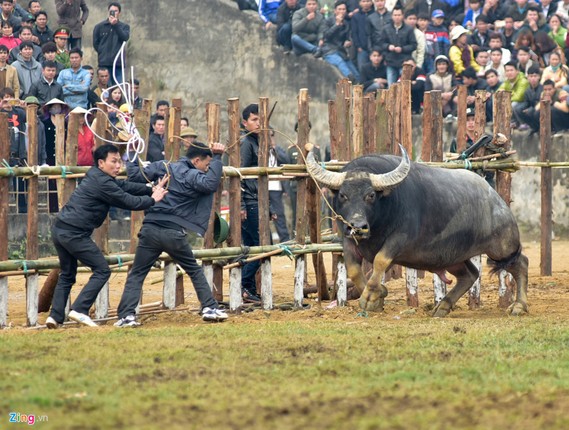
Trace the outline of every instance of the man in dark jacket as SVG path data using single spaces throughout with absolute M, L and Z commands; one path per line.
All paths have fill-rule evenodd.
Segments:
M 168 187 L 169 193 L 165 198 L 147 211 L 139 235 L 139 242 L 131 270 L 127 278 L 125 288 L 118 309 L 119 320 L 114 326 L 121 327 L 133 327 L 140 324 L 136 321 L 135 311 L 140 299 L 143 283 L 148 273 L 162 252 L 166 252 L 190 276 L 202 308 L 202 318 L 206 321 L 222 321 L 227 319 L 227 314 L 218 309 L 218 303 L 214 298 L 201 266 L 197 263 L 187 238 L 189 231 L 203 236 L 207 228 L 211 212 L 214 194 L 217 190 L 221 180 L 222 170 L 221 156 L 226 146 L 215 142 L 210 150 L 206 144 L 195 142 L 180 160 L 167 166 L 163 163 L 156 162 L 144 167 L 144 176 L 137 163 L 129 163 L 127 167 L 129 179 L 144 182 L 146 178 L 153 180 L 168 175 L 169 179 Z
M 130 26 L 124 23 L 119 20 L 122 8 L 118 2 L 113 2 L 108 5 L 109 17 L 95 26 L 93 33 L 93 46 L 98 55 L 98 67 L 105 67 L 111 71 L 111 78 L 114 84 L 123 82 L 123 71 L 121 65 L 121 60 L 117 61 L 117 67 L 113 70 L 113 63 L 123 43 L 128 41 L 130 37 Z
M 292 18 L 294 13 L 301 8 L 298 4 L 298 0 L 286 0 L 278 7 L 277 14 L 277 24 L 276 40 L 279 45 L 283 46 L 285 53 L 290 53 L 292 50 L 292 44 L 291 40 L 292 32 Z
M 33 83 L 27 96 L 32 96 L 37 97 L 41 106 L 45 105 L 49 101 L 55 98 L 62 100 L 63 98 L 63 90 L 61 85 L 54 79 L 57 72 L 57 64 L 53 61 L 46 61 L 43 66 L 41 79 L 37 82 Z
M 391 20 L 391 14 L 385 6 L 386 2 L 385 0 L 375 0 L 375 12 L 371 14 L 367 17 L 367 22 L 368 48 L 370 51 L 374 49 L 379 49 L 380 37 L 383 29 Z
M 256 246 L 260 245 L 259 232 L 258 182 L 256 179 L 244 179 L 242 182 L 242 202 L 241 207 L 242 229 L 242 241 L 244 246 Z M 257 167 L 259 146 L 258 137 L 261 130 L 257 104 L 250 104 L 242 111 L 242 122 L 244 135 L 241 138 L 241 146 L 240 150 L 241 160 L 241 167 Z M 261 302 L 256 290 L 256 282 L 255 275 L 260 266 L 260 261 L 253 261 L 243 266 L 242 273 L 242 278 L 243 300 L 250 302 Z
M 147 161 L 153 162 L 157 161 L 164 160 L 164 147 L 165 119 L 163 116 L 157 115 L 152 120 L 152 127 L 153 131 L 151 132 L 148 144 L 147 157 Z
M 91 238 L 93 231 L 101 225 L 107 216 L 110 206 L 114 206 L 130 210 L 145 210 L 150 208 L 162 199 L 167 192 L 163 186 L 169 178 L 165 177 L 152 188 L 142 184 L 116 180 L 122 165 L 119 149 L 113 145 L 107 144 L 99 147 L 94 153 L 94 165 L 88 172 L 78 188 L 74 191 L 66 205 L 62 208 L 52 229 L 52 238 L 59 257 L 61 272 L 54 293 L 50 315 L 46 321 L 47 328 L 56 329 L 65 320 L 65 307 L 72 287 L 76 280 L 78 260 L 90 268 L 93 273 L 71 307 L 68 318 L 77 322 L 92 327 L 97 326 L 88 315 L 89 310 L 103 286 L 109 279 L 111 271 L 102 253 Z
M 514 107 L 513 111 L 514 115 L 520 124 L 519 131 L 530 130 L 534 133 L 538 132 L 540 128 L 540 119 L 539 112 L 536 108 L 540 102 L 543 90 L 543 86 L 540 84 L 541 74 L 539 67 L 535 65 L 528 70 L 528 78 L 529 86 L 525 92 L 523 101 Z
M 402 72 L 402 68 L 403 62 L 412 58 L 412 53 L 417 49 L 417 43 L 414 33 L 414 29 L 407 25 L 403 21 L 403 12 L 400 6 L 396 6 L 392 11 L 392 21 L 384 27 L 381 33 L 379 48 L 384 54 L 387 71 L 387 78 L 389 86 L 397 81 Z
M 360 73 L 360 75 L 364 65 L 369 64 L 370 60 L 369 57 L 370 53 L 368 40 L 369 40 L 367 31 L 368 27 L 367 21 L 368 17 L 374 13 L 373 3 L 372 0 L 361 0 L 359 11 L 353 15 L 350 21 L 352 42 L 356 51 L 356 64 Z
M 344 77 L 348 77 L 353 83 L 359 83 L 359 72 L 348 56 L 346 49 L 351 46 L 350 33 L 350 22 L 346 19 L 347 11 L 347 6 L 345 0 L 336 0 L 334 10 L 334 16 L 327 19 L 323 36 L 323 43 L 321 48 L 325 61 L 337 68 Z
M 89 16 L 89 10 L 85 0 L 55 0 L 56 6 L 56 11 L 59 17 L 58 24 L 65 26 L 70 29 L 71 34 L 68 40 L 69 45 L 69 49 L 77 48 L 82 49 L 82 28 Z

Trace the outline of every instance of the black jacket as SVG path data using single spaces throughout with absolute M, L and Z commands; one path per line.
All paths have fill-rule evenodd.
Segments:
M 402 67 L 403 62 L 412 58 L 412 52 L 417 49 L 417 44 L 413 28 L 403 23 L 399 29 L 396 29 L 392 21 L 387 25 L 385 25 L 381 33 L 380 42 L 380 46 L 381 52 L 384 52 L 385 64 L 392 67 Z M 388 50 L 389 45 L 394 45 L 402 48 L 402 52 L 398 53 Z
M 128 41 L 130 36 L 130 26 L 120 21 L 116 25 L 111 25 L 109 21 L 105 20 L 95 26 L 93 33 L 93 46 L 98 55 L 98 63 L 99 67 L 104 66 L 112 66 L 116 55 L 122 46 L 122 43 Z
M 149 140 L 147 154 L 147 161 L 153 162 L 157 161 L 164 160 L 164 147 L 163 136 L 152 133 L 151 132 Z
M 294 13 L 302 7 L 298 4 L 292 9 L 287 6 L 286 2 L 284 2 L 277 8 L 277 30 L 281 28 L 284 24 L 288 23 L 292 24 L 292 18 Z
M 369 43 L 368 50 L 379 49 L 380 39 L 381 32 L 386 25 L 391 22 L 391 13 L 387 11 L 383 14 L 380 14 L 376 11 L 367 16 L 366 23 L 367 28 L 366 31 L 368 38 Z
M 339 54 L 344 60 L 348 59 L 347 53 L 344 47 L 344 43 L 350 39 L 350 24 L 348 20 L 344 20 L 343 25 L 337 25 L 334 17 L 329 17 L 326 21 L 323 37 L 324 43 L 322 47 L 322 53 L 325 55 L 335 53 Z
M 220 184 L 223 166 L 220 155 L 214 154 L 209 166 L 209 170 L 205 173 L 195 168 L 191 162 L 185 157 L 181 157 L 179 161 L 167 165 L 161 161 L 152 163 L 144 169 L 144 175 L 151 181 L 157 180 L 168 173 L 170 177 L 168 185 L 168 194 L 145 213 L 145 221 L 164 221 L 177 224 L 182 227 L 198 233 L 203 236 L 207 228 L 212 208 L 213 197 Z M 127 164 L 128 179 L 140 182 L 145 181 L 137 162 Z
M 387 74 L 385 65 L 381 62 L 379 66 L 375 67 L 373 64 L 369 63 L 363 66 L 360 73 L 360 77 L 365 91 L 370 86 L 373 84 L 375 79 L 380 78 L 387 79 Z
M 46 103 L 54 98 L 59 98 L 57 99 L 63 100 L 63 90 L 61 85 L 54 79 L 51 85 L 48 83 L 43 76 L 38 82 L 33 83 L 28 94 L 25 96 L 33 96 L 37 97 L 39 101 L 42 106 Z
M 111 206 L 129 210 L 144 210 L 152 207 L 155 203 L 154 199 L 150 197 L 152 193 L 152 189 L 144 184 L 130 182 L 116 179 L 94 166 L 89 169 L 85 177 L 71 196 L 68 202 L 62 209 L 58 216 L 58 220 L 83 231 L 90 233 L 101 225 L 105 219 Z
M 259 150 L 258 135 L 253 133 L 250 134 L 244 134 L 241 138 L 241 147 L 240 149 L 241 163 L 240 167 L 258 167 L 258 154 Z M 242 203 L 256 203 L 258 198 L 258 181 L 255 179 L 245 179 L 241 181 L 242 187 Z

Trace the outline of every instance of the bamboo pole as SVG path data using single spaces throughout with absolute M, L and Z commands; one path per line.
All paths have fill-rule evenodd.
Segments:
M 28 211 L 27 216 L 27 228 L 26 259 L 35 260 L 39 258 L 38 227 L 38 177 L 32 177 L 28 179 L 27 194 Z M 26 290 L 27 322 L 28 326 L 35 326 L 38 322 L 38 316 L 39 274 L 33 273 L 26 276 Z M 28 162 L 33 165 L 38 165 L 38 151 L 37 112 L 37 105 L 28 105 L 26 110 L 28 142 Z M 56 126 L 60 126 L 63 119 L 63 115 L 56 115 Z M 64 137 L 64 133 L 58 128 L 57 135 L 57 143 L 61 144 L 60 139 L 60 135 Z
M 229 193 L 230 222 L 229 231 L 229 237 L 228 241 L 229 245 L 235 247 L 241 245 L 241 182 L 239 176 L 234 176 L 230 178 Z M 236 168 L 240 166 L 240 150 L 239 127 L 240 120 L 239 111 L 239 98 L 229 98 L 228 103 L 229 137 L 229 144 L 227 148 L 227 152 L 229 157 L 229 164 L 232 168 Z M 230 272 L 230 277 L 229 286 L 230 290 L 229 305 L 231 311 L 235 311 L 242 306 L 243 302 L 241 285 L 242 273 L 241 267 L 235 267 Z
M 541 213 L 540 217 L 541 225 L 540 258 L 540 276 L 552 276 L 552 212 L 553 180 L 551 168 L 545 167 L 541 169 Z M 545 162 L 549 161 L 551 146 L 551 102 L 548 100 L 540 100 L 540 161 Z
M 8 260 L 8 225 L 9 203 L 9 177 L 0 177 L 0 260 Z M 6 113 L 0 112 L 0 160 L 9 160 L 10 156 L 10 140 L 7 117 Z M 8 277 L 0 275 L 0 329 L 7 325 L 8 299 Z

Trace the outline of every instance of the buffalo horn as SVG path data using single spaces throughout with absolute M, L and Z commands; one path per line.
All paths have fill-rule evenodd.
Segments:
M 325 187 L 334 190 L 339 190 L 343 182 L 347 172 L 338 173 L 329 171 L 321 167 L 320 164 L 315 161 L 314 155 L 312 151 L 310 151 L 307 156 L 306 161 L 306 166 L 309 173 L 313 178 L 316 181 Z
M 392 188 L 400 184 L 405 179 L 409 172 L 410 168 L 410 162 L 409 157 L 402 145 L 399 145 L 402 153 L 401 161 L 398 167 L 392 171 L 384 174 L 370 174 L 370 179 L 372 186 L 376 191 L 380 191 Z

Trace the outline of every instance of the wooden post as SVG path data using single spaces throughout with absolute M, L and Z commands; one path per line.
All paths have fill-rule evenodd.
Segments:
M 270 217 L 269 206 L 266 202 L 269 202 L 268 175 L 264 174 L 259 176 L 258 181 L 259 222 L 259 237 L 261 246 L 271 245 Z M 261 97 L 259 101 L 259 112 L 261 131 L 259 135 L 259 152 L 258 156 L 259 167 L 268 167 L 270 145 L 269 126 L 269 99 L 265 97 Z M 262 305 L 264 309 L 272 309 L 273 305 L 271 262 L 270 258 L 261 260 L 261 291 Z
M 433 120 L 432 115 L 431 100 L 433 91 L 428 91 L 424 93 L 423 108 L 423 115 L 422 119 L 423 131 L 423 136 L 421 150 L 420 161 L 430 161 L 431 157 L 431 149 L 433 145 Z
M 167 136 L 165 136 L 165 159 L 174 162 L 178 160 L 180 155 L 180 142 L 178 137 L 180 134 L 180 123 L 182 103 L 182 99 L 173 99 L 169 111 L 167 118 Z M 165 264 L 164 271 L 163 300 L 164 306 L 169 309 L 173 309 L 177 306 L 184 303 L 184 289 L 183 276 L 177 276 L 177 266 L 175 262 L 171 261 Z
M 68 166 L 77 166 L 78 149 L 79 121 L 85 115 L 74 113 L 70 113 L 69 116 L 67 138 L 67 149 L 65 152 L 65 157 L 64 164 Z M 69 199 L 76 187 L 77 180 L 73 178 L 71 179 L 64 179 L 63 186 L 63 192 L 60 201 L 60 207 L 63 207 Z
M 376 144 L 376 152 L 380 154 L 385 154 L 390 153 L 391 142 L 390 118 L 393 113 L 390 102 L 391 91 L 387 90 L 378 90 L 376 98 L 375 124 Z
M 457 151 L 460 155 L 466 148 L 466 118 L 467 100 L 466 102 L 467 94 L 467 89 L 465 85 L 458 85 L 457 117 L 457 130 L 456 135 L 457 147 Z
M 442 100 L 440 91 L 431 91 L 430 94 L 430 116 L 432 120 L 433 127 L 431 130 L 431 135 L 432 145 L 429 157 L 430 161 L 437 162 L 443 161 L 443 149 L 442 134 L 443 128 L 442 119 Z M 446 296 L 447 292 L 446 284 L 440 279 L 438 275 L 433 274 L 434 303 L 437 304 Z
M 310 131 L 309 124 L 309 109 L 308 100 L 309 98 L 307 89 L 301 89 L 299 93 L 298 102 L 298 125 L 297 144 L 299 147 L 299 156 L 297 160 L 297 164 L 304 165 L 307 152 L 305 146 L 308 141 Z M 305 245 L 306 219 L 305 215 L 306 209 L 307 183 L 307 177 L 302 177 L 297 180 L 298 185 L 297 190 L 297 208 L 295 224 L 296 228 L 296 242 L 301 245 Z M 304 254 L 296 257 L 295 261 L 294 308 L 302 309 L 304 287 L 306 275 L 306 257 Z M 338 111 L 338 127 L 337 132 L 339 149 L 345 145 L 343 131 L 340 126 L 340 114 Z M 336 102 L 336 108 L 344 106 L 342 98 L 341 103 Z
M 394 154 L 400 154 L 398 144 L 401 143 L 401 117 L 402 119 L 401 110 L 401 83 L 398 82 L 391 85 L 390 90 L 392 93 L 391 105 L 392 119 L 392 131 L 393 129 L 392 141 L 390 142 L 389 153 Z
M 230 222 L 229 236 L 228 241 L 230 246 L 241 246 L 241 182 L 239 176 L 230 177 L 229 194 Z M 235 167 L 240 167 L 240 147 L 239 126 L 240 122 L 239 107 L 239 99 L 231 97 L 228 101 L 229 143 L 227 149 L 229 160 L 229 165 Z M 241 284 L 241 267 L 235 267 L 230 270 L 230 291 L 229 304 L 231 312 L 236 310 L 243 304 Z
M 474 140 L 476 141 L 485 133 L 486 119 L 486 90 L 476 90 L 475 95 L 475 121 Z M 482 279 L 482 256 L 471 257 L 471 261 L 475 266 L 478 269 L 479 275 L 473 286 L 469 290 L 469 296 L 468 301 L 469 309 L 476 309 L 480 307 L 480 295 Z M 485 149 L 481 148 L 475 152 L 474 156 L 476 157 L 484 155 Z
M 27 197 L 28 208 L 27 221 L 27 233 L 26 256 L 26 260 L 35 260 L 39 258 L 38 227 L 38 176 L 28 178 Z M 26 110 L 27 122 L 28 146 L 28 164 L 32 166 L 38 166 L 38 143 L 37 120 L 37 105 L 29 105 Z M 26 293 L 27 315 L 27 325 L 32 326 L 37 325 L 38 319 L 38 287 L 39 275 L 36 271 L 35 273 L 26 275 Z M 63 121 L 63 115 L 56 115 L 56 126 L 60 125 L 59 116 Z M 60 138 L 60 134 L 64 136 L 64 132 L 60 133 L 60 129 L 57 130 L 57 141 L 59 144 Z
M 65 156 L 66 152 L 65 145 L 65 115 L 61 114 L 54 115 L 54 125 L 56 129 L 55 136 L 56 160 L 56 165 L 61 166 L 65 166 Z M 64 205 L 62 203 L 63 199 L 64 189 L 66 180 L 65 178 L 61 178 L 56 180 L 57 186 L 57 191 L 58 205 L 60 211 Z M 28 161 L 29 164 L 32 165 L 29 160 Z
M 552 169 L 549 167 L 541 167 L 541 235 L 540 258 L 540 276 L 552 276 L 552 204 L 553 186 Z M 551 143 L 551 106 L 550 101 L 541 100 L 540 105 L 540 162 L 548 162 L 550 157 Z
M 220 141 L 220 104 L 208 103 L 206 105 L 207 131 L 207 143 L 210 145 Z M 215 266 L 209 261 L 203 264 L 205 273 L 215 298 L 219 301 L 223 301 L 223 269 L 219 266 Z M 223 180 L 218 189 L 214 195 L 213 203 L 207 230 L 204 239 L 204 247 L 208 249 L 220 247 L 221 245 L 215 244 L 214 239 L 214 225 L 216 212 L 220 212 L 221 198 L 223 187 Z
M 135 124 L 140 137 L 148 144 L 148 141 L 152 101 L 148 99 L 143 99 L 142 109 L 138 110 L 135 110 L 134 114 Z M 138 243 L 138 234 L 142 225 L 144 217 L 144 211 L 131 211 L 131 230 L 129 250 L 131 254 L 135 254 Z M 145 144 L 142 153 L 139 154 L 139 160 L 146 160 L 146 157 L 148 146 L 149 145 Z
M 501 133 L 506 136 L 508 142 L 504 146 L 504 150 L 510 150 L 510 145 L 511 129 L 510 124 L 512 112 L 511 99 L 511 93 L 503 90 L 498 90 L 494 95 L 493 117 L 494 121 L 494 134 Z M 514 281 L 511 275 L 505 271 L 501 271 L 499 277 L 500 281 L 499 292 L 499 306 L 502 308 L 507 308 L 513 303 L 514 289 Z M 497 171 L 496 176 L 496 190 L 509 207 L 511 200 L 511 174 L 507 172 Z
M 107 281 L 99 293 L 95 302 L 95 318 L 104 318 L 108 316 L 109 302 L 109 283 Z M 105 255 L 109 253 L 108 242 L 109 219 L 108 215 L 102 225 L 94 231 L 93 237 L 94 241 L 102 252 Z M 102 137 L 106 137 L 107 124 L 106 109 L 106 105 L 102 103 L 97 103 L 98 110 L 96 116 L 96 123 L 95 130 L 96 134 Z M 98 147 L 106 143 L 101 139 L 95 136 L 95 146 Z
M 400 114 L 400 120 L 401 128 L 400 141 L 396 143 L 401 143 L 409 155 L 410 159 L 414 160 L 413 153 L 412 124 L 411 92 L 411 81 L 406 79 L 401 81 L 401 92 L 400 97 L 401 109 L 399 110 Z M 399 151 L 398 146 L 396 151 Z
M 363 155 L 364 149 L 364 114 L 363 85 L 355 85 L 353 88 L 353 117 L 352 128 L 353 132 L 351 145 L 352 149 L 353 158 Z
M 376 144 L 375 119 L 376 111 L 375 98 L 369 94 L 364 97 L 364 154 L 376 154 Z
M 8 224 L 9 202 L 9 187 L 10 177 L 2 177 L 0 180 L 0 261 L 8 260 Z M 8 126 L 7 113 L 0 113 L 0 160 L 9 160 L 10 156 L 10 138 Z M 0 276 L 0 329 L 7 326 L 8 298 L 8 276 Z
M 337 117 L 337 134 L 338 144 L 337 159 L 341 161 L 346 161 L 350 159 L 349 136 L 349 121 L 346 119 L 349 118 L 349 107 L 347 110 L 346 99 L 350 99 L 351 89 L 351 83 L 345 78 L 338 82 L 335 104 Z

